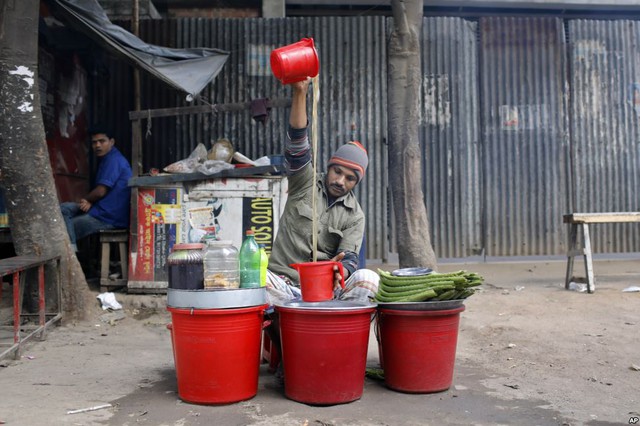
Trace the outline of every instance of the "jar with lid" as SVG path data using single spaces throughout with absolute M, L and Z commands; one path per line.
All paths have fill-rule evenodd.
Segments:
M 205 244 L 197 243 L 189 243 L 187 244 L 175 244 L 167 259 L 168 269 L 168 285 L 170 289 L 193 290 L 204 289 L 204 272 L 202 252 Z
M 208 237 L 205 241 L 206 245 L 203 256 L 204 266 L 204 289 L 238 289 L 240 285 L 239 269 L 238 250 L 230 240 L 216 240 Z

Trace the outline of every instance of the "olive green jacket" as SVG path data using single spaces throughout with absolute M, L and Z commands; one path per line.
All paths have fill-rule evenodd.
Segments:
M 313 181 L 313 169 L 310 162 L 288 177 L 288 196 L 283 215 L 280 220 L 277 234 L 269 261 L 269 269 L 279 275 L 283 275 L 291 280 L 293 284 L 300 285 L 297 271 L 290 267 L 291 263 L 307 262 L 312 260 L 312 191 L 316 191 L 317 228 L 318 233 L 317 244 L 317 260 L 329 260 L 342 251 L 350 251 L 359 253 L 363 239 L 365 224 L 365 217 L 362 209 L 352 191 L 336 200 L 330 207 L 328 203 L 328 198 L 325 187 L 325 174 L 319 174 L 314 185 Z

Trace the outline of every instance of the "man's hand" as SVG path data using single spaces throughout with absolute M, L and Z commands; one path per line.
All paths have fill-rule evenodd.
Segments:
M 84 212 L 87 213 L 89 213 L 88 212 L 92 206 L 92 203 L 91 203 L 85 199 L 81 199 L 78 204 L 80 209 Z
M 294 93 L 300 93 L 306 95 L 308 91 L 309 86 L 312 79 L 308 76 L 305 80 L 293 83 L 290 84 Z
M 340 273 L 339 267 L 336 265 L 334 265 L 334 290 L 342 289 L 341 284 L 343 277 Z M 330 260 L 333 261 L 340 262 L 344 258 L 345 254 L 344 252 L 340 252 L 340 253 Z M 348 276 L 349 271 L 343 268 L 344 272 L 344 279 L 346 280 Z

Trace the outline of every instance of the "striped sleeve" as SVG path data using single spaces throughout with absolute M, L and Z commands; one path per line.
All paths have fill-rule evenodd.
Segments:
M 285 142 L 285 158 L 288 172 L 291 174 L 295 173 L 311 162 L 311 151 L 308 137 L 307 128 L 297 129 L 290 127 L 287 133 L 287 138 Z
M 345 253 L 345 255 L 341 262 L 344 268 L 348 270 L 349 274 L 347 275 L 349 276 L 355 272 L 358 268 L 359 260 L 359 256 L 355 252 L 346 250 L 340 250 Z

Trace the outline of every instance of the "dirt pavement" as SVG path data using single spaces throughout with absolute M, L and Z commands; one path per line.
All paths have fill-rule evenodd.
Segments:
M 327 407 L 313 407 L 286 399 L 265 365 L 261 366 L 257 397 L 248 401 L 222 406 L 206 406 L 183 403 L 178 397 L 170 337 L 165 325 L 172 320 L 164 308 L 164 296 L 116 294 L 124 308 L 124 319 L 99 315 L 92 321 L 52 328 L 46 341 L 29 343 L 20 360 L 0 360 L 0 423 L 15 425 L 309 425 L 594 425 L 631 424 L 640 414 L 640 293 L 621 291 L 631 286 L 640 286 L 640 260 L 595 261 L 597 286 L 595 294 L 566 291 L 563 287 L 565 261 L 440 264 L 440 271 L 468 270 L 480 273 L 487 280 L 481 291 L 467 300 L 461 318 L 453 384 L 449 390 L 433 394 L 411 395 L 388 390 L 381 382 L 366 378 L 362 399 L 351 403 Z M 368 365 L 377 367 L 378 355 L 374 333 L 370 338 Z M 96 406 L 110 403 L 112 407 L 73 415 L 66 412 Z M 396 265 L 382 265 L 390 271 Z

